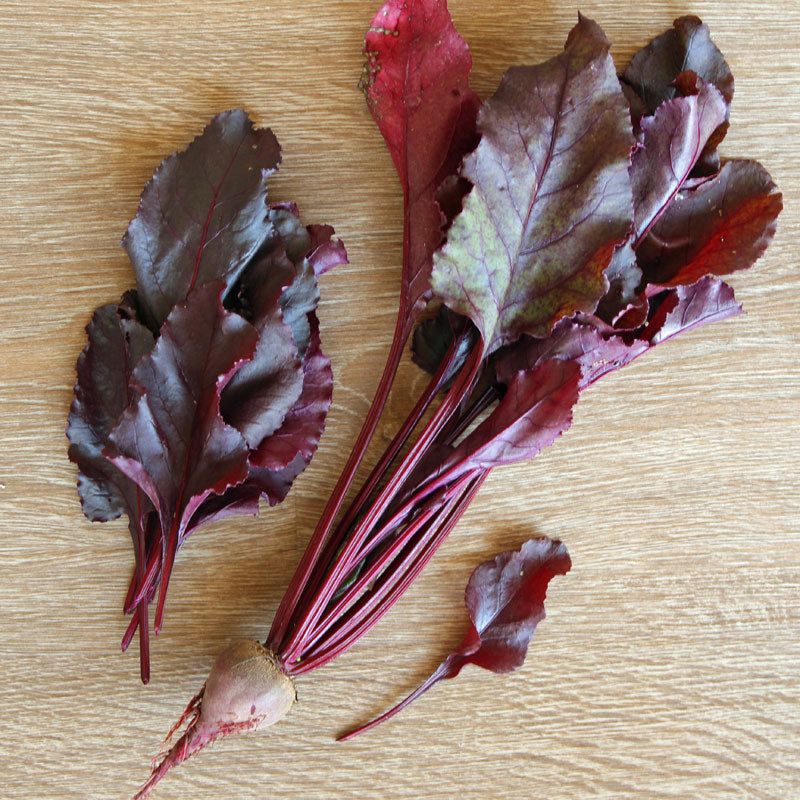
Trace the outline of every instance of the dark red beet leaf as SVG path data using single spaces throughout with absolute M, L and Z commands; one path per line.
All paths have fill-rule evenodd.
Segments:
M 161 626 L 167 587 L 177 546 L 194 512 L 209 494 L 218 494 L 246 479 L 249 449 L 241 433 L 223 421 L 219 413 L 219 394 L 235 372 L 253 356 L 259 336 L 255 328 L 242 318 L 224 310 L 220 301 L 225 285 L 215 280 L 191 292 L 186 302 L 175 306 L 168 316 L 154 349 L 138 363 L 131 380 L 140 394 L 109 435 L 108 456 L 117 467 L 140 486 L 157 509 L 161 523 L 163 554 L 160 595 L 155 624 L 156 634 Z
M 690 69 L 706 81 L 716 86 L 723 97 L 728 110 L 734 94 L 734 80 L 729 67 L 722 54 L 711 39 L 708 27 L 696 16 L 685 16 L 675 19 L 672 29 L 659 36 L 636 54 L 622 76 L 622 80 L 641 98 L 648 113 L 652 114 L 665 101 L 677 96 L 679 92 L 675 85 L 678 75 Z
M 559 435 L 569 428 L 572 420 L 572 409 L 578 398 L 582 371 L 577 363 L 556 359 L 548 359 L 530 370 L 521 370 L 511 377 L 507 390 L 491 414 L 472 431 L 443 464 L 449 480 L 463 472 L 476 469 L 489 469 L 499 465 L 534 458 L 543 448 L 552 444 Z
M 98 308 L 87 328 L 88 343 L 78 360 L 74 400 L 70 409 L 67 434 L 70 441 L 69 458 L 79 466 L 78 487 L 84 513 L 91 521 L 107 521 L 118 517 L 125 511 L 133 521 L 152 508 L 135 484 L 103 456 L 108 435 L 136 394 L 129 384 L 131 373 L 142 357 L 150 352 L 155 344 L 152 333 L 128 314 L 124 306 L 106 305 Z
M 470 618 L 470 629 L 461 643 L 420 687 L 399 704 L 373 721 L 339 738 L 346 740 L 390 718 L 441 680 L 455 678 L 464 666 L 471 663 L 496 673 L 510 673 L 522 665 L 538 623 L 546 617 L 544 603 L 549 582 L 555 575 L 564 575 L 571 569 L 571 561 L 564 544 L 544 538 L 528 540 L 518 552 L 505 552 L 478 566 L 473 573 L 466 588 L 465 601 Z
M 326 417 L 332 400 L 333 378 L 330 361 L 320 348 L 319 325 L 315 315 L 311 315 L 311 339 L 305 355 L 302 391 L 297 401 L 288 413 L 279 429 L 250 454 L 250 462 L 252 466 L 278 470 L 286 468 L 299 455 L 307 465 L 317 447 L 325 426 Z
M 696 94 L 703 81 L 713 85 L 721 92 L 725 105 L 725 117 L 709 140 L 694 170 L 695 175 L 711 175 L 719 169 L 720 160 L 717 148 L 726 135 L 729 125 L 730 108 L 734 92 L 734 81 L 729 67 L 722 54 L 712 41 L 707 27 L 695 16 L 685 16 L 674 20 L 673 29 L 658 37 L 636 54 L 622 76 L 623 88 L 630 102 L 634 127 L 638 129 L 640 118 L 654 113 L 662 103 L 675 97 Z
M 253 358 L 239 369 L 222 392 L 220 405 L 223 419 L 242 433 L 250 449 L 255 449 L 281 426 L 286 415 L 299 398 L 303 383 L 303 370 L 292 330 L 285 322 L 279 301 L 280 289 L 267 303 L 251 304 L 251 322 L 258 332 L 258 341 Z
M 145 188 L 136 217 L 131 222 L 122 241 L 135 271 L 140 299 L 156 331 L 175 304 L 184 301 L 191 289 L 212 280 L 222 279 L 229 288 L 269 234 L 270 226 L 266 221 L 266 179 L 280 163 L 280 147 L 271 130 L 254 128 L 245 111 L 233 110 L 216 116 L 186 150 L 168 157 L 161 165 Z
M 699 94 L 687 97 L 679 97 L 666 101 L 656 109 L 654 116 L 641 119 L 642 145 L 633 155 L 630 172 L 634 200 L 635 248 L 657 221 L 689 176 L 712 134 L 724 120 L 726 109 L 722 96 L 712 84 L 705 84 Z
M 132 605 L 132 592 L 143 579 L 148 555 L 156 539 L 157 522 L 153 506 L 148 497 L 140 488 L 103 455 L 108 435 L 125 409 L 137 394 L 130 384 L 131 373 L 138 362 L 153 349 L 154 341 L 151 332 L 132 317 L 133 311 L 124 299 L 120 306 L 108 305 L 98 308 L 87 328 L 88 343 L 77 362 L 77 380 L 74 388 L 75 398 L 70 409 L 67 432 L 70 441 L 69 458 L 79 466 L 78 489 L 84 513 L 91 521 L 108 521 L 126 513 L 133 544 L 136 568 L 126 605 Z M 144 633 L 140 638 L 140 671 L 143 682 L 147 684 L 150 678 L 147 603 L 139 605 L 136 614 L 136 624 Z
M 436 256 L 431 281 L 435 293 L 448 307 L 471 318 L 481 333 L 487 354 L 525 333 L 545 336 L 559 319 L 581 310 L 593 312 L 609 285 L 604 275 L 615 246 L 626 238 L 632 223 L 631 187 L 628 172 L 633 141 L 627 105 L 622 95 L 605 36 L 596 24 L 582 16 L 568 38 L 563 54 L 533 67 L 514 67 L 507 71 L 496 94 L 482 106 L 478 124 L 482 139 L 477 149 L 464 160 L 461 175 L 475 185 L 448 231 L 448 241 Z
M 782 208 L 782 197 L 767 171 L 758 162 L 733 160 L 725 163 L 717 175 L 696 187 L 679 192 L 638 248 L 637 260 L 647 283 L 669 285 L 688 284 L 707 274 L 725 275 L 749 267 L 763 254 L 775 234 L 777 217 Z

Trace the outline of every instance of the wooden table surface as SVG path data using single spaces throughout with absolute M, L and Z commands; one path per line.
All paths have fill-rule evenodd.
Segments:
M 0 587 L 0 797 L 30 800 L 127 797 L 144 778 L 162 735 L 203 680 L 216 652 L 236 635 L 262 636 L 364 415 L 388 349 L 399 282 L 401 197 L 391 162 L 358 90 L 362 36 L 379 3 L 356 0 L 112 2 L 3 0 L 0 4 Z M 677 3 L 666 0 L 585 0 L 580 9 L 604 25 L 620 63 L 682 13 L 698 13 L 708 22 L 737 79 L 732 126 L 723 153 L 761 159 L 783 189 L 786 206 L 773 247 L 753 269 L 731 280 L 749 314 L 678 338 L 594 386 L 582 399 L 571 430 L 535 462 L 496 470 L 437 558 L 385 621 L 345 656 L 299 683 L 300 703 L 285 722 L 265 733 L 219 743 L 162 783 L 159 798 L 378 798 L 800 798 L 800 550 L 798 304 L 800 293 L 800 5 L 794 0 Z M 331 222 L 347 244 L 352 264 L 322 278 L 321 330 L 337 376 L 334 404 L 320 451 L 283 505 L 254 518 L 225 521 L 196 534 L 178 556 L 163 634 L 153 642 L 153 681 L 139 684 L 136 648 L 122 656 L 117 645 L 127 622 L 120 609 L 133 562 L 125 523 L 89 524 L 81 514 L 64 433 L 77 358 L 91 311 L 133 284 L 126 256 L 118 245 L 145 182 L 163 157 L 185 146 L 218 110 L 244 106 L 258 124 L 271 126 L 283 144 L 284 166 L 271 184 L 272 199 L 296 199 L 307 222 Z M 463 587 L 475 564 L 534 535 L 564 539 L 574 560 L 573 571 L 551 584 L 547 619 L 538 629 L 524 669 L 503 678 L 471 667 L 383 727 L 342 746 L 332 736 L 396 701 L 428 674 L 464 632 Z M 451 0 L 452 15 L 475 56 L 473 84 L 482 96 L 491 94 L 505 66 L 555 55 L 576 17 L 572 3 Z M 385 442 L 421 387 L 421 374 L 407 359 L 377 441 Z

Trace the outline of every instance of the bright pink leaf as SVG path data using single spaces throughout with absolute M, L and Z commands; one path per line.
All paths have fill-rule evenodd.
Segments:
M 385 140 L 399 175 L 405 201 L 402 301 L 408 315 L 423 305 L 428 295 L 431 255 L 441 242 L 442 215 L 434 197 L 439 184 L 456 169 L 462 156 L 474 146 L 474 119 L 480 102 L 469 87 L 469 73 L 473 64 L 469 49 L 454 27 L 445 0 L 389 0 L 376 15 L 365 38 L 364 52 L 367 57 L 362 83 L 369 107 Z

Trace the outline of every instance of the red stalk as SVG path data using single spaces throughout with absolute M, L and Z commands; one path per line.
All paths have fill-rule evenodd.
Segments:
M 267 640 L 267 646 L 276 653 L 286 633 L 291 616 L 322 552 L 326 539 L 363 458 L 386 403 L 400 362 L 407 337 L 402 335 L 408 326 L 406 305 L 402 302 L 397 319 L 394 338 L 379 384 L 353 449 L 322 514 L 315 530 L 276 613 Z
M 154 625 L 154 634 L 158 635 L 162 626 L 165 606 L 165 601 L 170 577 L 173 566 L 178 544 L 178 535 L 177 531 L 178 523 L 177 515 L 171 529 L 170 535 L 165 548 L 157 608 Z
M 452 364 L 461 339 L 455 339 L 451 344 L 445 357 L 423 393 L 386 450 L 352 503 L 328 540 L 308 583 L 309 587 L 317 586 L 323 579 L 326 571 L 348 534 L 359 513 L 379 482 L 384 476 L 399 452 L 435 398 Z
M 337 638 L 324 642 L 324 648 L 303 658 L 297 665 L 292 665 L 291 673 L 296 676 L 313 670 L 326 664 L 343 653 L 371 629 L 397 601 L 416 578 L 464 513 L 488 474 L 488 470 L 472 476 L 472 481 L 459 498 L 443 507 L 440 515 L 431 520 L 439 525 L 423 531 L 420 541 L 404 559 L 381 576 L 379 584 L 359 612 Z
M 386 712 L 367 723 L 347 733 L 337 737 L 337 741 L 341 742 L 346 741 L 368 730 L 389 719 L 402 710 L 408 705 L 430 689 L 434 685 L 441 680 L 442 676 L 447 672 L 445 664 L 441 664 L 423 683 L 403 700 L 392 708 Z
M 134 596 L 130 607 L 126 606 L 125 610 L 127 614 L 140 603 L 154 584 L 160 564 L 161 556 L 159 548 L 153 546 L 147 561 L 147 565 L 137 591 Z
M 436 523 L 432 518 L 437 515 L 440 519 L 445 512 L 444 506 L 451 507 L 458 495 L 463 493 L 473 476 L 468 474 L 459 481 L 442 497 L 430 498 L 417 516 L 397 537 L 391 544 L 358 579 L 327 611 L 316 627 L 316 635 L 313 641 L 309 642 L 309 649 L 312 654 L 319 649 L 318 644 L 321 639 L 332 640 L 347 632 L 349 623 L 353 623 L 351 613 L 363 590 L 374 580 L 378 578 L 416 534 L 421 532 L 420 541 L 424 544 L 429 522 Z M 374 535 L 376 543 L 381 540 L 399 524 L 393 518 Z M 368 593 L 369 600 L 377 602 L 380 594 L 374 589 Z
M 309 608 L 302 613 L 296 625 L 277 654 L 285 664 L 291 664 L 299 658 L 316 623 L 341 582 L 361 559 L 354 559 L 372 529 L 436 437 L 448 422 L 464 396 L 472 385 L 481 363 L 483 352 L 482 347 L 476 347 L 469 356 L 436 412 L 398 468 L 349 537 L 322 585 L 317 588 Z

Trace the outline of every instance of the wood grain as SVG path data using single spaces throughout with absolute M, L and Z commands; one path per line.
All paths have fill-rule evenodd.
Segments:
M 358 91 L 361 39 L 378 3 L 361 0 L 110 2 L 5 0 L 0 6 L 0 161 L 4 189 L 0 221 L 0 706 L 3 710 L 0 795 L 10 799 L 125 798 L 143 778 L 162 735 L 202 681 L 216 651 L 234 635 L 262 635 L 360 424 L 390 342 L 399 277 L 401 199 L 392 165 Z M 797 481 L 800 398 L 797 239 L 800 229 L 800 9 L 795 0 L 693 2 L 585 0 L 580 9 L 604 25 L 620 63 L 681 13 L 697 13 L 709 23 L 737 78 L 732 127 L 723 152 L 761 159 L 782 187 L 786 205 L 774 246 L 751 272 L 733 277 L 749 315 L 683 336 L 598 384 L 583 398 L 570 433 L 533 463 L 496 471 L 434 562 L 385 621 L 343 658 L 300 683 L 300 704 L 285 723 L 262 735 L 221 743 L 163 783 L 159 798 L 504 798 L 787 798 L 800 796 L 800 492 Z M 231 520 L 197 535 L 179 555 L 163 635 L 153 642 L 153 683 L 140 686 L 135 652 L 117 652 L 125 620 L 119 611 L 133 560 L 124 524 L 90 525 L 80 513 L 64 432 L 76 360 L 92 308 L 117 297 L 133 280 L 119 243 L 145 181 L 162 158 L 186 144 L 216 111 L 241 106 L 275 131 L 284 147 L 284 167 L 270 186 L 273 199 L 295 199 L 308 221 L 331 222 L 348 245 L 352 264 L 325 277 L 321 313 L 325 345 L 336 370 L 335 402 L 320 452 L 284 505 L 255 519 Z M 502 679 L 471 668 L 386 725 L 344 746 L 332 736 L 398 699 L 429 672 L 464 631 L 463 587 L 474 564 L 537 533 L 564 539 L 574 560 L 573 572 L 552 584 L 547 613 L 523 670 Z M 539 60 L 558 52 L 576 11 L 564 3 L 451 0 L 452 14 L 475 56 L 474 86 L 485 97 L 509 63 Z M 407 361 L 378 440 L 386 440 L 411 403 L 422 377 Z

